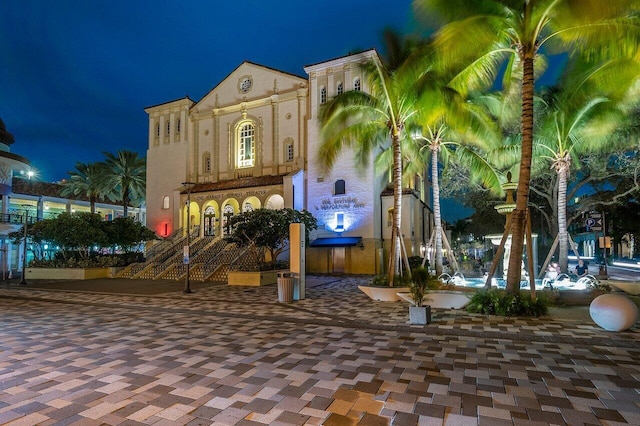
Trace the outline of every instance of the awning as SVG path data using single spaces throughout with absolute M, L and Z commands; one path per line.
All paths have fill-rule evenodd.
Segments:
M 362 237 L 334 237 L 330 238 L 318 238 L 312 242 L 311 241 L 310 247 L 338 247 L 353 246 L 357 245 L 361 243 Z

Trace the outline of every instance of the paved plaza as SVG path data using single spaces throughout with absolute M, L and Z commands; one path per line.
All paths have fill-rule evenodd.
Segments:
M 198 284 L 193 294 L 181 294 L 181 283 L 100 280 L 52 284 L 0 285 L 0 425 L 389 425 L 640 425 L 640 327 L 617 333 L 604 331 L 591 321 L 586 307 L 553 309 L 549 316 L 537 319 L 487 317 L 454 310 L 433 310 L 433 323 L 426 326 L 409 326 L 406 302 L 371 302 L 357 288 L 366 278 L 309 276 L 306 300 L 278 304 L 276 287 L 229 287 L 220 283 Z

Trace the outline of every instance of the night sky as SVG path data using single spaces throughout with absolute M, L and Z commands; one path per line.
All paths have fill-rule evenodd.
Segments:
M 370 48 L 382 49 L 382 31 L 388 26 L 402 33 L 416 33 L 424 29 L 414 21 L 410 0 L 323 0 L 319 1 L 271 0 L 218 1 L 214 0 L 10 0 L 0 2 L 0 117 L 16 139 L 10 151 L 29 158 L 39 181 L 57 181 L 66 178 L 77 162 L 90 163 L 104 160 L 103 151 L 115 153 L 119 150 L 132 150 L 146 157 L 148 122 L 143 108 L 188 96 L 196 102 L 245 60 L 305 77 L 304 66 Z

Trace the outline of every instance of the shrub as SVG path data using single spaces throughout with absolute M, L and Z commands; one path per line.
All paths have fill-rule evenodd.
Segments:
M 405 287 L 410 285 L 411 281 L 406 275 L 401 276 L 397 274 L 394 278 L 394 286 L 401 287 Z M 374 286 L 389 286 L 388 275 L 378 275 L 373 278 L 371 285 Z
M 419 267 L 412 271 L 412 279 L 409 285 L 411 295 L 414 306 L 421 307 L 423 304 L 424 297 L 428 292 L 432 281 L 438 281 L 430 275 L 427 269 Z
M 417 269 L 422 267 L 423 258 L 419 256 L 410 256 L 412 257 L 408 257 L 408 260 L 409 266 L 412 272 Z M 429 263 L 428 260 L 425 264 L 428 270 Z
M 510 316 L 537 316 L 546 315 L 548 311 L 548 301 L 543 297 L 538 297 L 534 302 L 529 292 L 521 292 L 514 294 L 508 293 L 503 290 L 493 289 L 489 290 L 480 290 L 473 295 L 466 310 L 471 313 L 481 313 L 487 315 Z

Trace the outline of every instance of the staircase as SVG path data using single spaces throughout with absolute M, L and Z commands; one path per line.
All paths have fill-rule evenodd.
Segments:
M 238 267 L 254 265 L 260 261 L 255 250 L 251 247 L 240 247 L 219 237 L 199 237 L 199 229 L 195 228 L 190 237 L 190 263 L 189 267 L 190 279 L 194 281 L 226 281 L 228 272 L 233 264 L 234 270 Z M 183 263 L 184 246 L 187 238 L 182 236 L 179 229 L 170 237 L 155 246 L 148 252 L 146 261 L 130 265 L 119 273 L 117 277 L 136 279 L 157 279 L 180 280 L 186 278 L 187 265 Z

